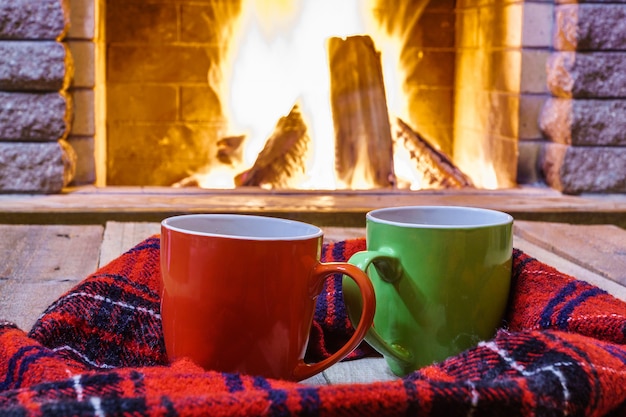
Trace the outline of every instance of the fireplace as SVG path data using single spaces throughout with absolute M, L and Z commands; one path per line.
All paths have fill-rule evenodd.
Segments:
M 222 2 L 171 0 L 132 2 L 117 0 L 18 0 L 0 3 L 0 53 L 13 59 L 0 61 L 0 192 L 55 193 L 69 184 L 126 185 L 171 185 L 215 162 L 225 138 L 231 137 L 220 91 L 211 82 L 217 68 L 232 34 L 225 28 L 242 11 L 239 0 Z M 369 9 L 391 32 L 402 38 L 399 62 L 407 71 L 398 87 L 407 98 L 403 120 L 439 151 L 445 154 L 481 188 L 508 188 L 523 184 L 546 184 L 565 193 L 600 192 L 626 192 L 626 69 L 626 38 L 620 24 L 626 14 L 626 5 L 601 3 L 565 4 L 559 1 L 524 1 L 515 3 L 430 0 L 421 11 L 416 9 L 417 1 L 394 2 L 395 9 L 375 4 Z

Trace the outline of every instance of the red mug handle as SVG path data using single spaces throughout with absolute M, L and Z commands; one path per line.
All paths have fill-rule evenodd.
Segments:
M 318 278 L 324 278 L 332 274 L 340 273 L 351 278 L 357 285 L 360 291 L 362 304 L 362 309 L 360 319 L 354 333 L 348 341 L 340 348 L 335 353 L 319 362 L 313 363 L 307 363 L 301 360 L 296 367 L 293 373 L 296 380 L 303 380 L 319 373 L 343 359 L 359 345 L 372 325 L 376 306 L 376 301 L 373 287 L 368 277 L 362 270 L 355 266 L 347 263 L 338 262 L 318 263 L 312 274 L 314 281 Z

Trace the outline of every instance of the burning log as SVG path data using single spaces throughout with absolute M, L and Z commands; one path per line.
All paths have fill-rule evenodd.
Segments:
M 343 39 L 335 37 L 330 39 L 328 45 L 330 73 L 330 86 L 331 106 L 335 131 L 335 149 L 337 178 L 350 188 L 363 188 L 358 180 L 366 180 L 369 188 L 389 187 L 395 185 L 395 177 L 393 169 L 393 147 L 379 51 L 376 51 L 372 39 L 368 36 L 354 36 Z
M 435 188 L 462 188 L 474 186 L 470 178 L 457 167 L 454 164 L 447 155 L 436 149 L 431 145 L 420 135 L 409 127 L 408 125 L 398 118 L 395 125 L 394 140 L 394 146 L 404 146 L 418 170 L 422 175 L 420 179 L 422 189 Z
M 307 132 L 307 128 L 301 116 L 298 105 L 295 105 L 288 115 L 280 118 L 273 132 L 251 168 L 235 177 L 235 185 L 240 186 L 262 186 L 270 188 L 294 188 L 300 180 L 299 174 L 305 174 L 305 161 L 310 139 Z
M 231 168 L 241 163 L 242 157 L 242 144 L 245 139 L 244 135 L 238 136 L 229 136 L 218 140 L 217 145 L 216 159 L 223 166 L 227 166 Z M 207 166 L 172 184 L 172 186 L 176 188 L 191 187 L 202 187 L 207 177 L 210 173 L 213 166 Z
M 217 160 L 224 164 L 233 166 L 242 162 L 242 144 L 245 138 L 244 134 L 237 136 L 231 136 L 220 139 L 217 143 L 217 152 L 216 154 Z

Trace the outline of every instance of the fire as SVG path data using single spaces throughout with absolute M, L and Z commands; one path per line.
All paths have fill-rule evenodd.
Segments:
M 298 102 L 313 145 L 306 163 L 306 178 L 297 188 L 310 189 L 337 189 L 338 185 L 334 172 L 334 132 L 329 97 L 329 76 L 327 42 L 329 38 L 368 34 L 385 53 L 381 55 L 389 110 L 398 115 L 402 114 L 399 60 L 399 40 L 384 35 L 382 30 L 376 25 L 373 14 L 374 0 L 313 0 L 243 0 L 241 12 L 231 40 L 227 58 L 223 62 L 223 105 L 229 125 L 229 135 L 246 135 L 241 164 L 234 166 L 217 166 L 198 180 L 204 188 L 234 188 L 233 177 L 252 166 L 277 122 Z M 372 188 L 360 183 L 357 188 Z

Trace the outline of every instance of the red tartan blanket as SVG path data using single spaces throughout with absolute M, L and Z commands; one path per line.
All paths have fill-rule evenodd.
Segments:
M 202 370 L 189 361 L 167 362 L 162 341 L 158 299 L 159 239 L 151 237 L 85 279 L 46 310 L 28 334 L 6 321 L 0 321 L 0 416 L 79 416 L 96 415 L 158 416 L 191 415 L 247 416 L 326 415 L 359 416 L 407 415 L 416 416 L 617 416 L 626 414 L 626 304 L 591 285 L 565 275 L 515 249 L 514 255 L 513 286 L 506 322 L 494 338 L 441 363 L 424 368 L 396 381 L 319 387 L 239 374 L 226 374 Z M 318 303 L 308 356 L 314 360 L 324 356 L 352 332 L 341 299 L 340 276 L 329 277 Z M 324 245 L 324 261 L 343 260 L 366 245 L 362 238 Z M 352 360 L 374 352 L 364 343 L 352 356 Z

